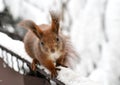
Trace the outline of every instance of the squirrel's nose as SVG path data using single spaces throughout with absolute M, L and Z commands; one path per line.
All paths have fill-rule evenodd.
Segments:
M 55 51 L 55 49 L 51 49 L 51 52 L 54 53 Z

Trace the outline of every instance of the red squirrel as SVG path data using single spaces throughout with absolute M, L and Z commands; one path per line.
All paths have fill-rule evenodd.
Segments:
M 62 34 L 61 30 L 60 29 L 60 16 L 54 12 L 50 12 L 51 18 L 52 23 L 49 25 L 45 24 L 39 25 L 35 24 L 33 21 L 29 20 L 25 20 L 20 22 L 19 25 L 22 26 L 28 30 L 24 38 L 24 41 L 25 49 L 28 54 L 33 60 L 31 66 L 34 71 L 36 68 L 36 64 L 40 64 L 47 68 L 51 73 L 51 77 L 56 77 L 57 75 L 57 70 L 60 70 L 56 67 L 58 66 L 62 66 L 66 67 L 70 66 L 70 62 L 71 64 L 69 57 L 71 57 L 71 59 L 75 59 L 76 56 L 77 58 L 76 54 L 71 45 L 68 37 Z M 75 57 L 72 56 L 75 55 Z

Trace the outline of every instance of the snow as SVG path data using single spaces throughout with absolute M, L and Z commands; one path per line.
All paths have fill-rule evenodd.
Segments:
M 32 1 L 34 0 L 12 0 L 12 2 L 9 0 L 5 0 L 6 5 L 9 7 L 10 12 L 13 16 L 13 17 L 15 20 L 20 17 L 24 19 L 28 19 L 32 20 L 38 24 L 48 23 L 49 14 L 49 10 L 52 9 L 56 10 L 60 10 L 61 5 L 60 2 L 61 1 L 53 0 L 50 1 L 46 0 L 42 1 L 44 0 L 38 0 L 40 1 L 36 0 Z M 44 7 L 44 9 L 41 8 Z M 43 2 L 48 2 L 46 3 Z
M 90 80 L 90 79 L 86 77 L 87 78 L 83 77 L 82 77 L 79 75 L 80 74 L 75 72 L 71 69 L 62 67 L 58 67 L 61 68 L 61 71 L 58 72 L 58 77 L 57 78 L 63 82 L 66 84 L 64 85 L 103 85 L 98 82 L 94 82 L 96 81 Z
M 98 81 L 102 83 L 102 85 L 119 85 L 120 84 L 119 79 L 120 72 L 119 65 L 120 67 L 119 59 L 120 59 L 118 55 L 120 54 L 116 52 L 115 49 L 112 48 L 111 45 L 107 44 L 107 46 L 105 43 L 102 55 L 102 59 L 100 61 L 97 69 L 93 71 L 91 75 L 90 74 L 90 78 L 94 80 L 94 81 Z
M 5 7 L 4 8 L 3 0 L 0 0 L 0 12 L 2 12 L 3 11 Z
M 99 62 L 101 54 L 100 53 L 100 48 L 99 48 L 104 41 L 104 35 L 103 37 L 102 27 L 101 18 L 102 10 L 101 10 L 103 6 L 103 0 L 90 0 L 92 1 L 88 1 L 88 2 L 84 8 L 82 9 L 84 9 L 79 16 L 76 16 L 78 17 L 72 20 L 75 20 L 73 24 L 73 26 L 71 30 L 71 34 L 70 34 L 72 38 L 72 40 L 76 48 L 80 53 L 81 59 L 81 63 L 78 67 L 77 71 L 80 72 L 81 76 L 86 76 L 94 70 L 94 65 L 92 64 L 96 64 L 97 66 L 97 62 Z M 79 35 L 79 40 L 78 38 Z
M 119 18 L 120 14 L 119 8 L 120 10 L 120 1 L 118 0 L 90 0 L 85 2 L 88 2 L 83 4 L 84 5 L 83 8 L 80 8 L 80 12 L 82 12 L 78 14 L 78 9 L 74 10 L 70 9 L 72 10 L 72 14 L 74 14 L 73 21 L 74 19 L 73 23 L 71 33 L 72 40 L 76 48 L 79 50 L 81 58 L 81 62 L 76 70 L 79 74 L 81 76 L 87 76 L 92 80 L 99 82 L 103 85 L 120 85 L 120 79 L 119 81 L 120 72 L 120 68 L 119 70 L 120 64 L 120 54 L 119 50 L 120 46 L 120 28 L 120 22 Z M 78 3 L 73 3 L 76 4 L 76 9 Z M 96 67 L 95 69 L 94 65 L 95 63 Z M 78 40 L 78 36 L 79 34 L 79 38 Z
M 28 56 L 26 52 L 25 53 L 24 45 L 21 41 L 17 40 L 14 40 L 9 37 L 5 34 L 1 32 L 0 33 L 0 40 L 1 38 L 0 45 L 1 45 L 7 48 L 15 53 L 16 53 L 22 57 L 23 58 L 29 61 L 30 62 L 32 62 L 32 59 Z
M 0 40 L 1 38 L 0 45 L 1 45 L 7 48 L 15 53 L 16 53 L 22 57 L 24 59 L 30 62 L 32 62 L 32 59 L 28 56 L 26 52 L 25 53 L 24 45 L 21 41 L 15 40 L 12 39 L 5 34 L 0 32 Z M 1 48 L 0 51 L 0 57 L 2 57 L 2 55 L 5 57 L 3 58 L 6 64 L 8 64 L 9 67 L 14 68 L 14 70 L 18 72 L 19 70 L 20 74 L 23 74 L 24 72 L 23 68 L 22 70 L 23 62 L 19 60 L 18 61 L 20 63 L 17 63 L 17 60 L 16 57 L 9 55 L 11 54 L 6 54 L 3 50 L 3 54 Z M 24 66 L 27 70 L 25 71 L 29 71 L 27 66 L 24 65 Z M 5 63 L 4 65 L 3 63 L 4 67 L 6 67 Z M 20 70 L 19 68 L 20 66 Z

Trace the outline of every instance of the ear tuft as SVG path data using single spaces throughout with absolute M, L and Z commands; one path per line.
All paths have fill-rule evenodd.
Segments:
M 42 31 L 39 27 L 39 26 L 34 23 L 33 21 L 29 20 L 24 20 L 19 23 L 18 24 L 18 25 L 23 27 L 27 29 L 32 31 L 36 36 L 40 38 L 42 35 Z
M 60 19 L 60 15 L 55 12 L 51 11 L 50 10 L 51 20 L 52 18 L 52 23 L 51 27 L 52 31 L 58 34 L 59 30 L 59 25 Z

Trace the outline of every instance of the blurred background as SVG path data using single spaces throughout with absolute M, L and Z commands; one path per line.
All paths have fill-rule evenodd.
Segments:
M 12 37 L 13 39 L 22 40 L 26 31 L 23 29 L 17 26 L 17 23 L 21 21 L 22 20 L 28 19 L 33 20 L 36 24 L 41 24 L 45 23 L 46 24 L 50 23 L 50 19 L 49 10 L 56 10 L 60 12 L 61 18 L 61 28 L 63 32 L 67 35 L 69 35 L 74 46 L 79 53 L 81 58 L 81 60 L 80 64 L 78 64 L 76 69 L 75 70 L 77 73 L 78 71 L 82 78 L 83 77 L 88 77 L 95 81 L 98 81 L 102 83 L 102 85 L 120 85 L 120 0 L 0 0 L 0 31 L 5 33 Z

